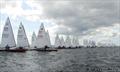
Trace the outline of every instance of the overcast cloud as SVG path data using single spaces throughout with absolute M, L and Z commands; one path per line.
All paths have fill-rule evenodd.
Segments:
M 34 1 L 34 2 L 41 5 L 41 3 L 44 11 L 44 13 L 47 17 L 55 19 L 57 23 L 56 24 L 60 25 L 58 30 L 60 30 L 56 32 L 60 33 L 65 34 L 76 34 L 81 35 L 79 34 L 84 34 L 85 31 L 90 31 L 88 30 L 93 29 L 106 26 L 110 26 L 116 23 L 120 23 L 119 6 L 119 1 L 117 0 L 90 0 L 92 1 L 88 0 L 78 0 L 74 1 L 76 0 L 70 1 L 72 0 L 68 0 L 62 1 L 64 0 L 60 0 L 54 1 L 56 0 L 48 1 L 50 0 L 42 1 L 38 0 Z M 65 27 L 60 27 L 63 26 Z

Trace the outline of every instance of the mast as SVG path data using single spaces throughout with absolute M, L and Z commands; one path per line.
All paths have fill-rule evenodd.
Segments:
M 7 46 L 11 47 L 15 47 L 16 45 L 14 36 L 13 31 L 9 17 L 8 17 L 5 23 L 4 28 L 2 33 L 1 46 L 2 47 L 6 47 Z

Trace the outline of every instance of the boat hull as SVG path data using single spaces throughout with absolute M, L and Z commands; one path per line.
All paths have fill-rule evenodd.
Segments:
M 55 49 L 34 49 L 37 51 L 48 52 L 56 51 L 57 52 L 59 50 Z
M 8 52 L 26 52 L 28 50 L 26 49 L 11 49 L 7 50 L 0 50 L 1 53 L 3 51 Z

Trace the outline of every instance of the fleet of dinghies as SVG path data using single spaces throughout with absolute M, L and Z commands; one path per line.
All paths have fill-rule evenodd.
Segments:
M 1 49 L 3 49 L 7 47 L 13 48 L 14 47 L 20 48 L 18 47 L 27 48 L 31 48 L 29 47 L 34 48 L 42 48 L 46 47 L 46 46 L 51 48 L 54 47 L 54 48 L 61 47 L 74 47 L 79 46 L 79 40 L 76 38 L 71 39 L 70 36 L 67 36 L 65 40 L 63 37 L 59 37 L 59 35 L 57 34 L 55 39 L 54 46 L 51 45 L 50 36 L 48 30 L 46 31 L 43 23 L 41 23 L 41 25 L 37 35 L 36 35 L 34 31 L 31 38 L 31 46 L 29 43 L 24 27 L 21 21 L 21 23 L 20 23 L 17 36 L 17 44 L 16 44 L 14 36 L 13 31 L 9 17 L 8 17 L 5 23 L 2 35 L 1 42 L 1 46 L 0 44 Z
M 41 22 L 40 28 L 37 35 L 36 35 L 34 31 L 31 38 L 31 43 L 30 45 L 26 34 L 25 29 L 22 23 L 22 21 L 20 24 L 18 29 L 17 38 L 17 43 L 15 40 L 13 31 L 11 23 L 9 18 L 9 16 L 6 20 L 3 30 L 2 35 L 0 46 L 0 50 L 5 50 L 11 48 L 15 49 L 11 51 L 17 51 L 18 49 L 16 48 L 19 48 L 19 52 L 20 51 L 25 51 L 21 49 L 25 48 L 23 49 L 27 49 L 31 48 L 33 49 L 37 48 L 35 49 L 50 48 L 48 49 L 53 48 L 77 48 L 81 47 L 80 42 L 79 44 L 79 39 L 76 37 L 71 38 L 68 34 L 65 39 L 61 36 L 60 36 L 57 34 L 55 38 L 54 45 L 51 44 L 50 36 L 48 30 L 45 30 L 44 24 L 42 23 Z M 93 48 L 97 46 L 96 42 L 92 40 L 83 40 L 83 47 L 93 47 Z

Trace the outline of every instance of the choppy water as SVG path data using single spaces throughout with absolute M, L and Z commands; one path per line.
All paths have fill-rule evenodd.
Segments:
M 82 48 L 80 49 L 76 49 L 64 50 L 60 50 L 57 52 L 43 52 L 29 51 L 25 53 L 14 53 L 0 52 L 0 72 L 120 72 L 120 48 L 96 48 L 92 49 L 86 48 Z

